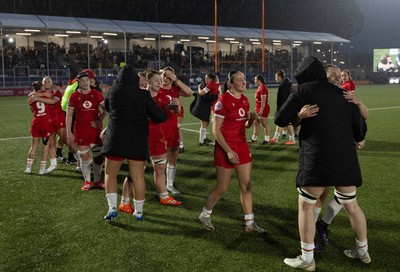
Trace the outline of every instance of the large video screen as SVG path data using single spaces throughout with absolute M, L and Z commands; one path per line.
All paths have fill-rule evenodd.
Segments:
M 399 72 L 400 70 L 400 48 L 393 48 L 389 49 L 374 49 L 373 62 L 373 71 L 376 72 Z

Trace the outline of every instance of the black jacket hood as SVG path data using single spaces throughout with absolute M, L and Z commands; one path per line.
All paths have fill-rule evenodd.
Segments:
M 326 72 L 321 62 L 316 58 L 312 56 L 308 57 L 306 57 L 299 65 L 297 75 L 296 73 L 295 77 L 299 85 L 303 83 L 308 82 L 322 80 L 327 80 Z
M 122 84 L 131 85 L 135 85 L 135 83 L 138 87 L 139 80 L 138 76 L 135 71 L 132 65 L 127 65 L 122 68 L 121 69 L 118 74 L 116 80 L 117 83 Z

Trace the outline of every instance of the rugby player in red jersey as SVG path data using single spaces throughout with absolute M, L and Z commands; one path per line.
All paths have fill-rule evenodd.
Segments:
M 252 202 L 251 181 L 252 160 L 250 150 L 246 138 L 246 128 L 250 128 L 256 117 L 256 113 L 249 111 L 250 106 L 247 97 L 242 94 L 246 89 L 246 83 L 245 76 L 242 72 L 236 71 L 228 73 L 228 80 L 224 87 L 224 92 L 220 97 L 215 105 L 213 132 L 216 141 L 214 149 L 214 165 L 216 166 L 217 178 L 217 183 L 215 187 L 209 194 L 199 218 L 204 227 L 208 230 L 214 230 L 210 216 L 215 205 L 228 189 L 231 179 L 231 170 L 234 169 L 236 173 L 240 188 L 240 200 L 244 214 L 245 226 L 244 230 L 248 232 L 263 233 L 267 232 L 255 223 L 254 218 Z
M 32 120 L 30 132 L 31 132 L 32 138 L 31 146 L 28 153 L 27 163 L 25 173 L 30 174 L 32 170 L 32 166 L 36 155 L 37 149 L 40 143 L 40 139 L 42 139 L 42 150 L 39 174 L 45 174 L 49 147 L 48 143 L 51 136 L 54 132 L 54 130 L 51 117 L 52 113 L 52 106 L 36 100 L 32 94 L 29 98 L 29 104 L 34 117 Z M 32 84 L 33 91 L 38 94 L 36 97 L 40 97 L 41 96 L 46 97 L 46 94 L 43 88 L 43 83 L 37 81 Z
M 167 158 L 168 160 L 166 172 L 167 178 L 167 190 L 172 194 L 177 195 L 181 193 L 174 187 L 175 178 L 176 174 L 176 169 L 177 161 L 179 153 L 179 148 L 180 140 L 178 122 L 178 114 L 171 112 L 167 112 L 168 118 L 166 122 L 162 123 L 162 128 L 165 138 L 167 142 Z M 174 72 L 173 68 L 169 67 L 165 67 L 162 72 L 162 86 L 159 91 L 163 95 L 171 97 L 171 99 L 175 98 L 179 98 L 179 96 L 183 96 L 188 97 L 192 95 L 192 92 L 189 86 L 188 86 L 178 79 Z
M 70 95 L 66 117 L 66 127 L 70 128 L 74 111 L 76 115 L 74 130 L 74 134 L 67 128 L 67 140 L 69 141 L 73 140 L 77 144 L 80 155 L 81 165 L 81 169 L 84 179 L 84 183 L 81 189 L 87 191 L 93 187 L 97 188 L 104 189 L 104 183 L 101 182 L 101 172 L 104 159 L 100 152 L 102 143 L 100 138 L 100 134 L 102 129 L 101 125 L 103 120 L 107 113 L 104 106 L 104 99 L 101 93 L 90 88 L 90 79 L 88 73 L 81 73 L 76 77 L 79 81 L 79 89 Z M 91 168 L 90 161 L 91 159 L 90 152 L 92 153 L 93 161 L 94 183 L 91 182 Z M 100 108 L 103 110 L 100 115 Z

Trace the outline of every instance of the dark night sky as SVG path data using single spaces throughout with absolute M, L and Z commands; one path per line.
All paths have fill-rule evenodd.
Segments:
M 364 24 L 360 33 L 351 38 L 352 44 L 354 48 L 354 52 L 361 53 L 372 53 L 374 48 L 400 48 L 400 0 L 356 0 L 360 9 L 364 16 Z

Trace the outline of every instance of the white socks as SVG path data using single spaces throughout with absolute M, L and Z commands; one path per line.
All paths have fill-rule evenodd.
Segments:
M 143 206 L 145 201 L 144 199 L 142 200 L 136 200 L 135 198 L 134 203 L 135 214 L 136 213 L 142 213 L 143 215 Z
M 314 206 L 313 211 L 315 222 L 317 222 L 318 218 L 322 208 L 319 208 L 315 207 Z
M 169 197 L 168 191 L 166 191 L 162 193 L 158 193 L 158 196 L 160 199 L 164 199 Z
M 109 210 L 113 209 L 111 208 L 116 208 L 117 206 L 117 193 L 110 193 L 106 194 L 106 196 L 108 204 Z
M 244 215 L 245 225 L 247 226 L 251 226 L 254 222 L 254 215 L 253 213 L 251 214 L 246 214 Z
M 27 164 L 25 172 L 27 173 L 31 173 L 32 167 L 34 160 L 35 159 L 29 159 L 28 157 L 27 162 Z
M 314 243 L 309 244 L 307 243 L 301 242 L 301 246 L 302 258 L 306 263 L 311 263 L 314 258 Z
M 359 256 L 364 256 L 368 251 L 368 241 L 366 240 L 362 242 L 361 242 L 356 239 L 356 249 L 357 251 Z
M 205 138 L 206 138 L 206 135 L 207 129 L 204 128 L 200 128 L 199 133 L 199 143 L 203 143 Z
M 339 204 L 335 199 L 336 198 L 332 198 L 329 203 L 322 217 L 322 220 L 327 224 L 331 224 L 331 223 L 333 219 L 339 212 L 342 208 L 342 205 Z
M 121 199 L 121 204 L 124 205 L 125 205 L 130 203 L 130 197 L 126 197 L 122 196 Z
M 167 186 L 169 187 L 173 187 L 174 183 L 174 181 L 176 174 L 176 166 L 172 165 L 171 166 L 168 162 L 166 170 L 167 182 Z
M 90 183 L 91 179 L 91 171 L 90 160 L 85 161 L 81 159 L 81 170 L 85 181 L 89 181 Z
M 204 206 L 201 213 L 203 216 L 204 217 L 209 218 L 211 216 L 212 210 L 207 210 Z

